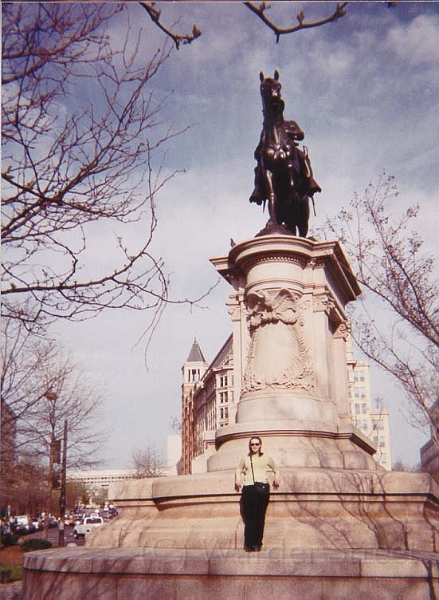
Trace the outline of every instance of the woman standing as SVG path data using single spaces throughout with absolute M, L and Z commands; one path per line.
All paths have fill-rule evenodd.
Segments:
M 270 493 L 270 487 L 267 476 L 267 469 L 273 471 L 275 475 L 273 485 L 276 490 L 279 485 L 279 471 L 271 456 L 262 452 L 262 439 L 257 436 L 252 436 L 249 441 L 249 453 L 240 460 L 235 473 L 235 489 L 239 492 L 242 486 L 241 505 L 241 510 L 244 522 L 244 549 L 248 552 L 261 551 L 266 511 L 269 501 Z

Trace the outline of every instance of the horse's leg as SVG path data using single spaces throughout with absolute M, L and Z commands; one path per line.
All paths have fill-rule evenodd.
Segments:
M 264 169 L 264 175 L 266 183 L 266 187 L 268 194 L 268 208 L 270 220 L 274 225 L 278 223 L 276 212 L 275 199 L 275 195 L 273 181 L 273 176 L 270 170 Z
M 296 235 L 296 225 L 297 221 L 296 206 L 296 202 L 294 201 L 289 203 L 289 210 L 285 210 L 285 216 L 284 220 L 286 228 L 294 235 Z
M 261 169 L 259 162 L 257 166 L 254 170 L 254 189 L 249 199 L 250 202 L 254 202 L 261 206 L 263 200 L 263 196 L 261 188 L 261 178 L 262 180 Z

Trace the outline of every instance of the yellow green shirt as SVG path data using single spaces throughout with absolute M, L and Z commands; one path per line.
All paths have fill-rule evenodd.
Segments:
M 244 474 L 244 480 L 243 485 L 253 485 L 254 481 L 264 482 L 264 483 L 268 481 L 267 472 L 269 470 L 273 471 L 277 476 L 279 474 L 279 470 L 270 454 L 263 453 L 261 457 L 259 454 L 253 454 L 252 457 L 254 476 L 254 480 L 251 467 L 250 455 L 242 457 L 235 471 L 236 478 L 239 480 L 242 474 Z

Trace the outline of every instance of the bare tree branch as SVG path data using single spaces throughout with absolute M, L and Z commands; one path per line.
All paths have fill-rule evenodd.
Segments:
M 201 32 L 194 23 L 191 34 L 177 34 L 163 24 L 160 19 L 161 17 L 161 10 L 155 7 L 155 3 L 140 2 L 140 4 L 146 11 L 155 25 L 169 37 L 174 43 L 176 48 L 179 50 L 180 44 L 189 44 L 196 39 L 201 36 Z
M 308 22 L 305 21 L 305 14 L 302 9 L 296 16 L 298 23 L 297 25 L 284 28 L 279 26 L 266 16 L 266 11 L 271 8 L 270 5 L 263 2 L 258 6 L 251 2 L 244 2 L 244 5 L 255 14 L 268 27 L 273 31 L 276 37 L 276 42 L 279 42 L 281 36 L 294 33 L 301 30 L 319 27 L 328 23 L 334 22 L 345 15 L 346 13 L 345 7 L 347 6 L 348 2 L 337 3 L 336 9 L 330 16 L 316 21 Z

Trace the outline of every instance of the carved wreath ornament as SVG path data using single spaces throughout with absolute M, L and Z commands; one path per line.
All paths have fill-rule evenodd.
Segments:
M 251 338 L 243 388 L 243 392 L 259 390 L 265 387 L 309 389 L 314 388 L 314 374 L 304 331 L 304 320 L 302 312 L 304 307 L 301 303 L 301 295 L 288 289 L 279 290 L 263 290 L 250 293 L 246 298 L 247 315 Z
M 262 291 L 254 292 L 247 295 L 246 302 L 249 318 L 249 324 L 251 331 L 262 325 L 269 323 L 276 323 L 280 321 L 288 325 L 292 325 L 296 323 L 298 318 L 298 311 L 297 302 L 300 298 L 299 294 L 283 288 L 280 292 Z

